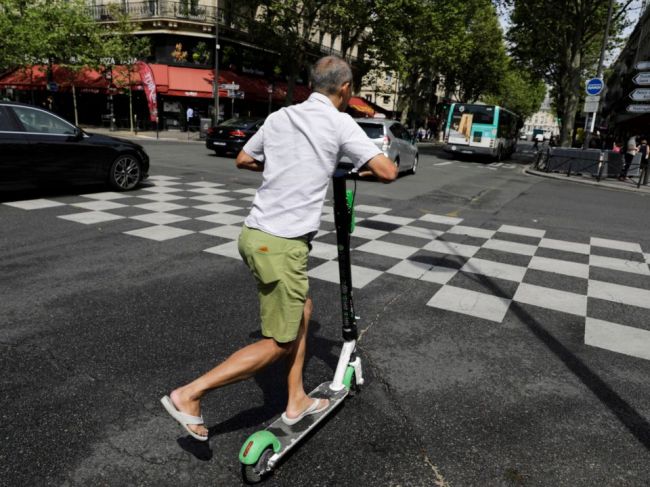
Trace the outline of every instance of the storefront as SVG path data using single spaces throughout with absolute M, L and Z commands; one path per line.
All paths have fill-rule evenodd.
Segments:
M 140 129 L 154 128 L 149 115 L 149 108 L 138 69 L 134 67 L 130 70 L 123 66 L 117 66 L 99 71 L 88 68 L 74 72 L 61 66 L 53 66 L 49 73 L 44 65 L 18 69 L 0 78 L 0 95 L 5 98 L 48 108 L 74 122 L 74 109 L 73 90 L 77 100 L 77 110 L 79 125 L 107 125 L 112 118 L 118 128 L 129 128 L 129 85 L 131 88 L 131 101 L 134 117 Z M 214 72 L 210 69 L 173 66 L 161 64 L 150 64 L 155 88 L 161 129 L 179 129 L 185 126 L 187 107 L 192 108 L 196 117 L 210 117 L 212 113 Z M 287 97 L 287 83 L 283 81 L 268 82 L 264 77 L 224 70 L 219 72 L 219 82 L 220 118 L 230 118 L 234 116 L 261 116 L 284 105 Z M 296 85 L 293 94 L 294 103 L 305 101 L 311 92 L 305 85 Z M 224 89 L 224 85 L 235 89 Z

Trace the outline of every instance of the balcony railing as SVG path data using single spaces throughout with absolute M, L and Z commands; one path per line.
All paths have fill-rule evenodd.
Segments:
M 102 22 L 116 21 L 116 12 L 128 15 L 130 19 L 135 21 L 152 20 L 184 20 L 197 23 L 214 25 L 218 13 L 220 26 L 243 33 L 248 33 L 251 20 L 228 9 L 221 8 L 217 13 L 216 6 L 200 5 L 198 0 L 171 1 L 165 0 L 147 0 L 135 2 L 110 3 L 99 5 L 90 5 L 89 9 L 93 18 L 97 21 Z M 341 52 L 314 41 L 309 41 L 312 46 L 323 53 L 341 55 Z
M 186 20 L 203 23 L 214 24 L 218 12 L 215 6 L 202 5 L 196 0 L 175 1 L 161 0 L 149 0 L 136 2 L 112 3 L 89 6 L 92 17 L 98 21 L 113 21 L 117 12 L 128 15 L 131 20 L 167 19 Z M 229 27 L 237 27 L 246 31 L 248 20 L 222 8 L 219 12 L 219 23 Z

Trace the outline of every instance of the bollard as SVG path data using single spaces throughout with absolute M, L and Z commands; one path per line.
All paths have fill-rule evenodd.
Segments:
M 597 182 L 600 182 L 602 174 L 604 163 L 604 155 L 601 151 L 601 153 L 599 157 L 598 165 L 597 178 L 596 176 Z

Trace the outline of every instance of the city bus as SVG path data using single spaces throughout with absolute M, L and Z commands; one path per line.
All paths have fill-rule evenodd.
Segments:
M 515 152 L 518 135 L 521 124 L 519 117 L 512 112 L 503 107 L 492 105 L 453 103 L 450 108 L 444 134 L 445 150 L 454 154 L 462 154 L 487 155 L 499 161 L 508 158 Z

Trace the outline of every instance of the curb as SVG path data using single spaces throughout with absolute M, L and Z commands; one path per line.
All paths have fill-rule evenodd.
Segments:
M 531 175 L 550 179 L 561 180 L 588 185 L 629 192 L 646 195 L 650 194 L 650 186 L 641 186 L 641 188 L 637 188 L 636 184 L 627 186 L 620 185 L 615 183 L 611 183 L 607 181 L 603 181 L 599 182 L 582 178 L 579 179 L 570 177 L 556 173 L 549 173 L 532 169 L 532 164 L 523 168 L 522 172 Z
M 196 143 L 205 144 L 205 140 L 197 139 L 188 139 L 185 137 L 165 137 L 161 136 L 156 139 L 155 132 L 151 135 L 143 135 L 128 131 L 111 131 L 99 129 L 95 127 L 88 127 L 83 129 L 90 133 L 95 133 L 97 134 L 132 140 L 139 140 L 158 141 L 169 142 L 192 143 Z

